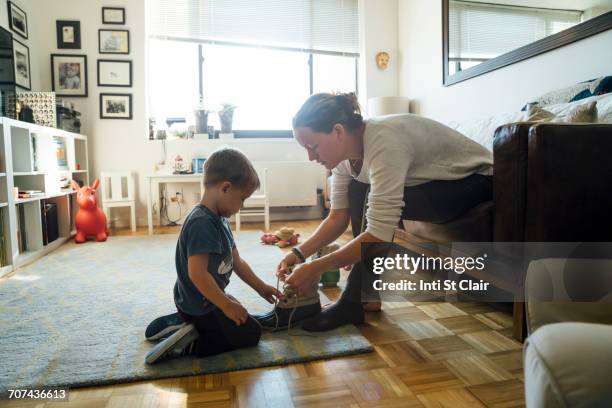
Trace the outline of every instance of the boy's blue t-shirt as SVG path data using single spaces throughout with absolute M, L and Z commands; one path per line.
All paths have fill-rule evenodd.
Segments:
M 233 236 L 227 218 L 223 218 L 214 213 L 202 204 L 198 204 L 192 210 L 185 220 L 180 233 L 176 248 L 175 261 L 177 273 L 177 279 L 174 289 L 174 300 L 179 310 L 189 315 L 200 316 L 212 311 L 216 306 L 207 300 L 194 285 L 188 274 L 188 258 L 193 255 L 204 253 L 208 253 L 208 271 L 223 291 L 228 284 L 233 268 L 232 250 L 234 246 Z

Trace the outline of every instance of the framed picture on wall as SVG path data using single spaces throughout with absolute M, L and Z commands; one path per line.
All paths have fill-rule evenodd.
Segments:
M 8 11 L 9 27 L 15 32 L 21 36 L 26 39 L 28 38 L 28 29 L 27 16 L 25 12 L 11 1 L 7 2 L 8 7 Z
M 60 96 L 83 97 L 87 96 L 87 55 L 57 54 L 51 54 L 52 86 L 52 90 L 56 92 L 56 95 Z
M 57 46 L 58 49 L 81 49 L 80 21 L 76 21 L 56 20 Z
M 100 119 L 132 119 L 132 94 L 104 93 L 100 93 Z
M 99 29 L 99 54 L 129 54 L 129 30 L 117 30 Z
M 16 85 L 27 90 L 31 90 L 31 78 L 30 59 L 29 48 L 17 40 L 13 38 L 13 53 L 14 59 L 15 81 Z
M 113 7 L 102 7 L 102 24 L 117 24 L 121 25 L 125 24 L 125 8 Z
M 132 87 L 132 61 L 122 60 L 99 59 L 97 62 L 97 78 L 98 86 L 105 86 L 128 87 Z

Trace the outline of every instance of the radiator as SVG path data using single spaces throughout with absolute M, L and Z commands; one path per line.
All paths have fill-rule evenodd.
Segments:
M 311 206 L 318 205 L 317 198 L 317 189 L 322 189 L 325 182 L 325 169 L 320 165 L 305 161 L 273 161 L 267 162 L 260 161 L 252 163 L 261 175 L 263 174 L 262 169 L 268 168 L 268 191 L 270 206 L 277 207 Z

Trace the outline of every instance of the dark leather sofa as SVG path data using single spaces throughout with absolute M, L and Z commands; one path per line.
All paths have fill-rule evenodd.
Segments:
M 410 221 L 404 223 L 404 230 L 398 230 L 396 235 L 411 249 L 423 249 L 427 242 L 478 241 L 521 242 L 612 242 L 612 124 L 574 124 L 521 122 L 503 125 L 496 130 L 493 143 L 494 169 L 494 193 L 492 202 L 482 204 L 462 217 L 447 224 L 434 224 Z M 512 293 L 522 293 L 524 282 L 524 270 L 518 268 L 502 277 L 496 276 L 492 284 Z M 526 334 L 524 309 L 522 297 L 513 303 L 514 326 L 513 331 L 515 339 L 523 340 Z

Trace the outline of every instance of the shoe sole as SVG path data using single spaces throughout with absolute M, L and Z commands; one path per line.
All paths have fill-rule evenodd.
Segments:
M 146 340 L 151 341 L 156 341 L 164 337 L 167 337 L 171 335 L 175 332 L 182 328 L 187 323 L 182 323 L 178 325 L 169 326 L 157 333 L 149 337 L 146 337 Z
M 197 332 L 194 325 L 190 324 L 185 324 L 184 326 L 172 335 L 163 341 L 157 344 L 146 356 L 145 361 L 148 364 L 153 364 L 163 357 L 167 352 L 171 350 L 182 340 L 187 336 L 188 336 L 195 331 L 194 341 L 197 336 Z

